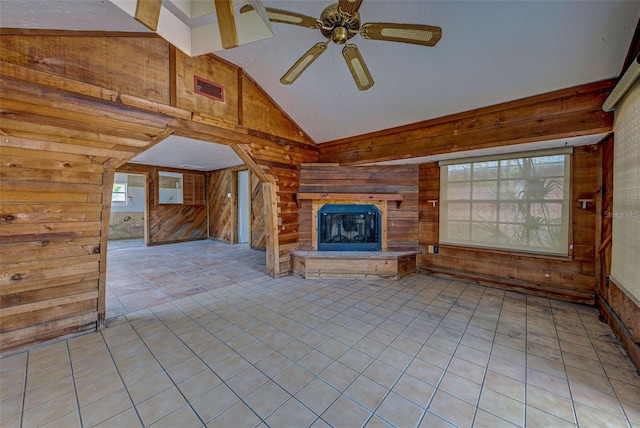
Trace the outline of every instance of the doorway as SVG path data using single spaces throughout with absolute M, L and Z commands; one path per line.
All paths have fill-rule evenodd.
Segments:
M 146 193 L 145 189 L 146 185 L 145 174 L 119 173 L 115 173 L 111 203 L 111 211 L 108 237 L 110 241 L 119 240 L 144 240 L 145 234 L 145 221 Z
M 249 170 L 243 170 L 238 172 L 238 243 L 241 244 L 248 243 L 250 240 L 250 199 L 249 176 Z

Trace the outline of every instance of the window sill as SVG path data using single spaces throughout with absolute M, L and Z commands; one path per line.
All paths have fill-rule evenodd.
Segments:
M 509 250 L 504 250 L 492 248 L 469 246 L 450 244 L 439 244 L 440 249 L 446 249 L 470 251 L 497 254 L 512 257 L 530 258 L 537 259 L 542 259 L 560 261 L 573 261 L 573 256 L 571 253 L 567 256 L 536 253 L 532 252 Z

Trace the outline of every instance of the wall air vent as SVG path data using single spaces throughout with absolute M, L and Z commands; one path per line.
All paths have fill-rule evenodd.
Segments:
M 223 86 L 209 81 L 198 76 L 194 76 L 194 92 L 212 99 L 223 102 L 224 100 L 224 88 Z

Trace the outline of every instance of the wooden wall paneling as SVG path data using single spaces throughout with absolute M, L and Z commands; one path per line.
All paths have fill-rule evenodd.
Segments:
M 209 173 L 208 188 L 209 220 L 209 237 L 225 241 L 231 243 L 232 235 L 231 231 L 232 225 L 232 203 L 231 198 L 227 198 L 229 193 L 233 196 L 231 192 L 231 184 L 233 172 L 230 169 L 216 170 Z
M 183 189 L 182 187 L 183 193 L 183 205 L 195 205 L 195 194 L 194 190 L 195 184 L 194 179 L 194 175 L 189 173 L 183 173 Z
M 250 216 L 251 233 L 250 234 L 250 248 L 264 250 L 266 245 L 265 238 L 265 221 L 264 202 L 262 185 L 258 177 L 252 172 L 250 172 L 250 189 L 251 195 L 250 199 L 251 203 Z
M 205 175 L 183 172 L 183 201 L 184 205 L 205 205 L 204 193 L 205 185 Z
M 609 135 L 603 142 L 602 153 L 602 162 L 601 209 L 600 216 L 601 222 L 600 245 L 597 249 L 596 256 L 598 285 L 596 291 L 599 296 L 606 296 L 607 291 L 605 288 L 610 271 L 611 265 L 611 249 L 613 210 L 613 157 L 614 139 L 613 135 Z
M 0 272 L 0 351 L 15 349 L 34 341 L 97 328 L 101 272 L 102 218 L 103 212 L 102 199 L 104 166 L 93 162 L 91 156 L 68 152 L 64 153 L 20 147 L 20 140 L 5 134 L 0 143 L 2 154 L 0 174 Z
M 3 61 L 42 72 L 71 79 L 139 97 L 156 102 L 169 104 L 170 96 L 169 75 L 166 70 L 169 57 L 169 43 L 159 37 L 89 37 L 67 36 L 36 36 L 1 35 L 0 40 L 0 56 Z
M 607 322 L 622 345 L 636 368 L 640 367 L 640 307 L 626 295 L 627 294 L 618 288 L 614 281 L 610 281 L 608 285 L 608 292 L 606 298 L 602 296 L 598 296 L 597 302 L 602 318 Z
M 267 134 L 305 143 L 314 143 L 292 119 L 287 116 L 259 86 L 248 76 L 244 73 L 242 73 L 241 83 L 242 87 L 242 124 L 246 127 L 250 129 L 263 132 Z
M 551 257 L 522 253 L 446 245 L 439 245 L 439 254 L 428 254 L 428 245 L 438 244 L 439 201 L 434 209 L 428 200 L 439 200 L 439 167 L 437 163 L 422 164 L 420 168 L 420 246 L 422 253 L 419 257 L 419 266 L 422 272 L 465 279 L 480 283 L 564 300 L 590 304 L 595 302 L 596 273 L 595 266 L 597 210 L 593 203 L 585 210 L 579 208 L 578 198 L 594 198 L 600 192 L 599 171 L 602 157 L 600 144 L 595 145 L 575 147 L 572 159 L 572 180 L 571 219 L 574 249 L 570 257 Z
M 422 156 L 509 145 L 576 136 L 602 133 L 611 131 L 613 126 L 613 115 L 602 111 L 601 106 L 615 84 L 615 80 L 607 80 L 478 109 L 374 133 L 357 136 L 321 144 L 319 161 L 324 162 L 336 162 L 344 165 Z
M 187 170 L 179 170 L 171 168 L 163 168 L 153 167 L 153 172 L 148 175 L 148 194 L 154 196 L 148 199 L 148 245 L 152 245 L 207 239 L 207 205 L 165 204 L 158 203 L 159 179 L 158 174 L 160 170 L 192 174 Z
M 205 118 L 211 118 L 232 125 L 238 123 L 238 75 L 236 67 L 212 55 L 203 55 L 196 57 L 190 57 L 180 51 L 176 51 L 176 107 L 197 113 Z M 194 75 L 206 80 L 224 86 L 224 101 L 220 101 L 198 94 L 194 93 Z

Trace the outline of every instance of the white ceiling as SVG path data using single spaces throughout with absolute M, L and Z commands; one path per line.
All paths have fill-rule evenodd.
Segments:
M 436 25 L 442 27 L 443 36 L 435 48 L 354 38 L 376 83 L 367 91 L 358 91 L 338 47 L 331 44 L 325 53 L 291 86 L 280 85 L 279 79 L 300 56 L 316 43 L 325 40 L 319 31 L 273 22 L 274 37 L 215 54 L 243 68 L 308 135 L 319 143 L 425 120 L 591 82 L 618 77 L 640 15 L 640 1 L 454 1 L 364 0 L 360 11 L 362 23 L 379 21 Z M 0 0 L 0 26 L 9 27 L 120 31 L 148 31 L 142 26 L 107 0 Z M 290 10 L 316 17 L 332 0 L 263 0 L 264 6 Z M 185 141 L 169 139 L 154 149 L 182 145 Z M 181 164 L 201 165 L 203 157 L 197 156 L 192 159 L 182 158 Z
M 202 141 L 195 140 L 178 136 L 171 136 L 152 147 L 134 158 L 131 162 L 135 163 L 193 170 L 208 171 L 236 166 L 243 165 L 243 161 L 240 158 L 229 146 Z

